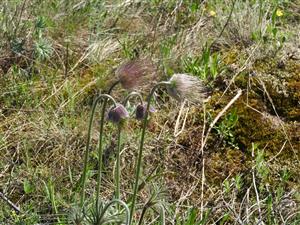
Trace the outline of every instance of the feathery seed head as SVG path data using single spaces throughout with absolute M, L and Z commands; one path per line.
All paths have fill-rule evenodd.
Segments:
M 156 72 L 156 68 L 152 61 L 148 59 L 133 59 L 135 60 L 131 60 L 124 63 L 116 70 L 116 74 L 119 78 L 119 80 L 123 88 L 128 89 L 133 89 L 140 86 L 143 86 L 148 83 L 152 82 L 155 78 L 157 74 Z
M 108 120 L 112 122 L 117 124 L 121 122 L 130 116 L 128 112 L 124 106 L 118 103 L 117 104 L 115 108 L 114 106 L 109 109 L 108 116 Z
M 181 102 L 185 99 L 186 99 L 191 102 L 196 103 L 201 103 L 208 97 L 209 91 L 208 89 L 197 77 L 186 74 L 174 74 L 170 79 L 170 84 L 171 85 L 167 86 L 167 90 L 170 96 Z

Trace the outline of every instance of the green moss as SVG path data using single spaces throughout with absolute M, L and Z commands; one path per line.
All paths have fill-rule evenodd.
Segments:
M 276 62 L 275 60 L 271 60 L 263 59 L 255 63 L 253 67 L 257 77 L 253 77 L 254 87 L 253 91 L 260 95 L 263 101 L 265 102 L 269 112 L 275 116 L 274 106 L 279 115 L 286 120 L 293 121 L 300 119 L 300 111 L 299 107 L 300 97 L 300 64 L 298 61 L 290 60 L 283 62 Z M 268 97 L 268 93 L 272 101 L 272 103 Z M 263 85 L 265 85 L 265 90 L 263 86 Z
M 228 50 L 224 51 L 223 56 L 223 60 L 221 61 L 223 61 L 225 65 L 230 65 L 234 63 L 237 63 L 240 58 L 240 53 L 241 49 L 240 49 L 235 46 L 234 47 Z
M 224 179 L 225 179 L 229 176 L 233 176 L 240 173 L 244 172 L 247 168 L 245 162 L 245 157 L 242 151 L 241 151 L 237 149 L 230 148 L 226 148 L 226 149 L 220 151 L 214 152 L 210 155 L 206 163 L 206 170 L 207 178 L 208 182 L 215 184 L 222 183 Z
M 276 125 L 272 122 L 273 117 L 269 118 L 267 114 L 262 113 L 265 107 L 258 99 L 248 99 L 249 108 L 245 103 L 247 101 L 246 97 L 241 98 L 235 105 L 239 119 L 237 126 L 235 128 L 235 133 L 236 139 L 242 149 L 250 153 L 252 143 L 256 143 L 263 147 L 267 144 L 267 148 L 271 151 L 274 151 L 273 147 L 277 148 L 285 139 L 285 137 L 281 130 L 280 125 L 276 124 Z M 279 123 L 281 121 L 276 121 Z
M 224 141 L 217 131 L 217 129 L 213 129 L 208 139 L 204 152 L 206 182 L 213 187 L 219 187 L 226 178 L 240 174 L 244 177 L 247 184 L 252 182 L 252 176 L 248 174 L 255 164 L 255 158 L 258 154 L 258 150 L 264 154 L 265 165 L 269 175 L 265 179 L 261 180 L 262 186 L 266 185 L 279 186 L 282 182 L 280 175 L 283 167 L 289 168 L 290 174 L 299 174 L 300 147 L 299 136 L 300 132 L 299 116 L 299 63 L 292 60 L 285 61 L 283 68 L 274 60 L 262 59 L 255 62 L 251 70 L 245 71 L 237 76 L 234 83 L 224 95 L 222 91 L 215 91 L 206 107 L 206 118 L 209 124 L 234 96 L 237 88 L 243 89 L 243 94 L 219 120 L 216 127 L 223 122 L 234 107 L 239 120 L 232 129 L 236 148 Z M 172 148 L 171 160 L 167 162 L 167 171 L 174 171 L 166 178 L 171 183 L 182 182 L 182 174 L 186 174 L 191 168 L 195 168 L 200 174 L 202 169 L 202 159 L 199 149 L 203 125 L 203 108 L 192 107 L 186 125 L 186 129 L 176 140 L 176 147 Z M 287 189 L 299 187 L 299 176 L 293 176 L 286 185 Z M 233 50 L 228 52 L 227 63 L 235 63 L 237 53 Z M 257 144 L 258 148 L 252 156 L 252 144 Z M 191 176 L 184 177 L 185 182 L 190 182 Z M 274 106 L 279 117 L 275 114 Z

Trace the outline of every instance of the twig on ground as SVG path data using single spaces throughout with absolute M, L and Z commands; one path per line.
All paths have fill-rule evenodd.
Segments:
M 204 139 L 205 126 L 206 122 L 205 117 L 205 104 L 204 107 L 204 121 L 202 137 L 201 142 L 201 149 L 200 149 L 202 160 L 202 171 L 201 190 L 201 205 L 200 209 L 201 213 L 201 220 L 203 217 L 203 204 L 204 190 L 205 174 L 205 159 L 203 158 L 204 156 L 204 148 L 208 139 L 208 137 L 212 129 L 217 122 L 220 118 L 241 95 L 242 94 L 242 90 L 239 89 L 238 92 L 234 98 L 224 107 L 222 111 L 218 114 L 210 125 Z
M 185 105 L 187 101 L 185 99 L 181 106 L 177 119 L 175 124 L 174 135 L 176 137 L 180 135 L 183 131 L 185 127 L 186 121 L 188 114 L 189 111 L 189 107 L 187 108 L 183 121 L 181 129 L 179 131 L 179 128 L 181 116 L 183 114 L 184 108 Z
M 280 153 L 281 153 L 285 146 L 288 140 L 286 140 L 283 144 L 280 150 L 277 154 L 267 161 L 267 163 L 271 162 L 272 161 L 276 158 L 277 158 Z
M 18 213 L 22 212 L 21 211 L 19 207 L 17 206 L 11 201 L 1 192 L 0 193 L 0 198 L 2 199 L 11 207 Z
M 241 88 L 240 90 L 239 88 L 238 92 L 234 98 L 224 107 L 222 111 L 218 113 L 218 114 L 210 125 L 204 139 L 203 143 L 202 143 L 200 151 L 203 152 L 205 144 L 206 144 L 208 137 L 212 129 L 216 123 L 217 123 L 221 116 L 223 116 L 225 113 L 236 100 L 237 102 L 237 99 L 241 96 L 242 92 Z
M 205 170 L 204 172 L 205 167 L 204 150 L 203 152 L 205 143 L 204 142 L 204 138 L 206 122 L 206 108 L 204 103 L 203 108 L 203 112 L 204 116 L 203 121 L 203 126 L 201 140 L 201 148 L 202 166 L 202 170 L 201 187 L 201 204 L 200 208 L 201 216 L 200 218 L 202 221 L 203 217 L 203 209 L 204 201 L 203 203 L 204 194 L 204 190 L 205 174 Z
M 279 119 L 281 127 L 283 132 L 286 137 L 287 141 L 288 141 L 291 148 L 292 149 L 295 156 L 298 162 L 300 162 L 299 158 L 296 152 L 292 143 L 291 142 L 284 125 L 282 121 L 281 121 L 274 104 L 272 99 L 269 93 L 266 88 L 265 84 L 259 77 L 257 78 L 260 83 L 262 86 L 268 98 L 269 102 L 270 102 L 275 113 L 277 118 Z
M 262 214 L 260 204 L 260 200 L 258 190 L 256 185 L 255 176 L 255 171 L 253 168 L 252 173 L 252 178 L 253 186 L 255 191 L 257 204 L 259 215 L 259 220 L 258 224 L 259 224 L 263 221 L 262 218 Z M 254 147 L 252 147 L 252 156 L 254 159 L 255 154 L 254 156 Z
M 244 225 L 244 224 L 240 217 L 232 207 L 223 199 L 223 203 L 224 203 L 226 208 L 231 212 L 232 212 L 233 216 L 234 215 L 236 222 L 237 222 L 242 225 Z
M 183 202 L 192 194 L 198 185 L 199 183 L 199 181 L 195 181 L 189 190 L 184 193 L 184 191 L 181 192 L 181 195 L 176 204 L 175 212 L 173 218 L 174 224 L 176 221 L 176 219 L 179 212 L 179 207 L 181 204 Z

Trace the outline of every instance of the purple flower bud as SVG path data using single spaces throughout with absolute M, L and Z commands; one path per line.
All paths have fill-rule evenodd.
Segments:
M 143 120 L 146 114 L 147 107 L 147 103 L 143 103 L 145 104 L 139 104 L 136 108 L 136 119 L 139 120 Z M 149 110 L 150 113 L 154 113 L 156 111 L 155 108 L 150 105 Z
M 152 61 L 148 59 L 134 59 L 136 60 L 131 60 L 123 64 L 116 70 L 116 74 L 119 78 L 119 80 L 123 88 L 128 89 L 134 89 L 134 88 L 148 84 L 154 81 L 156 77 L 157 73 L 156 71 L 156 67 Z
M 197 77 L 185 74 L 174 74 L 169 81 L 170 81 L 171 84 L 167 87 L 168 94 L 175 99 L 180 102 L 186 99 L 189 101 L 196 103 L 202 103 L 207 98 L 209 94 L 209 90 L 208 89 Z
M 125 107 L 122 105 L 117 103 L 116 107 L 114 107 L 110 108 L 110 109 L 108 113 L 108 120 L 112 122 L 118 124 L 116 123 L 120 123 L 123 120 L 129 117 L 129 114 Z

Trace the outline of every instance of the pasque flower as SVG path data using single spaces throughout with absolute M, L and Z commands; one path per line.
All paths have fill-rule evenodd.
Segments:
M 156 67 L 153 62 L 149 59 L 136 59 L 125 62 L 116 70 L 116 73 L 123 88 L 128 89 L 133 89 L 139 86 L 143 86 L 150 83 L 155 80 L 156 75 L 157 77 Z
M 112 122 L 117 124 L 124 120 L 125 119 L 129 117 L 129 113 L 128 112 L 124 106 L 118 103 L 117 103 L 115 107 L 110 108 L 108 114 L 108 120 Z
M 133 190 L 133 194 L 131 202 L 130 217 L 129 224 L 131 224 L 135 210 L 135 205 L 136 203 L 139 184 L 139 180 L 141 169 L 143 154 L 144 143 L 146 131 L 148 114 L 147 111 L 150 111 L 150 103 L 153 96 L 155 92 L 158 88 L 163 86 L 166 87 L 170 95 L 180 102 L 186 99 L 192 102 L 198 103 L 202 103 L 208 95 L 209 91 L 201 81 L 195 77 L 185 74 L 174 74 L 169 81 L 162 81 L 154 85 L 151 90 L 147 98 L 147 104 L 142 104 L 137 108 L 136 113 L 136 118 L 143 118 L 141 136 L 137 158 L 136 164 L 135 181 Z
M 136 110 L 136 119 L 139 120 L 143 120 L 146 114 L 147 107 L 147 103 L 145 103 L 137 105 Z M 150 105 L 149 110 L 150 113 L 154 113 L 156 111 L 155 108 Z
M 197 77 L 186 74 L 175 74 L 169 79 L 170 84 L 167 86 L 167 90 L 170 96 L 181 102 L 185 99 L 194 103 L 202 103 L 208 96 L 210 92 L 209 90 Z

